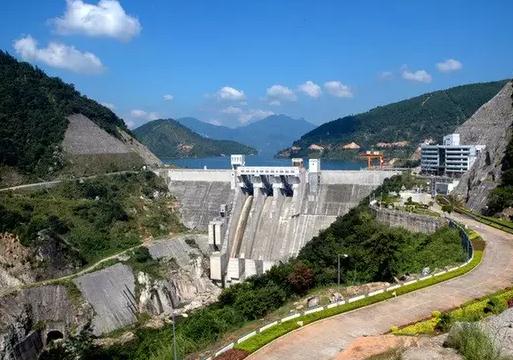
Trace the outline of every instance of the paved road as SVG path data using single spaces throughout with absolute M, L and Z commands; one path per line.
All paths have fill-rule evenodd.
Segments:
M 312 360 L 333 359 L 355 339 L 365 335 L 377 335 L 385 333 L 393 326 L 402 326 L 431 316 L 432 311 L 437 310 L 443 311 L 448 310 L 468 301 L 507 287 L 513 285 L 513 236 L 496 229 L 457 215 L 455 218 L 481 234 L 487 245 L 484 257 L 480 266 L 464 276 L 364 308 L 323 320 L 282 337 L 251 355 L 248 359 L 255 360 L 278 360 L 289 359 L 300 360 L 305 359 Z
M 13 191 L 27 189 L 32 189 L 45 188 L 52 187 L 64 181 L 77 180 L 87 180 L 96 178 L 102 176 L 110 176 L 123 174 L 130 173 L 138 173 L 138 171 L 117 171 L 119 172 L 114 172 L 84 177 L 71 178 L 67 179 L 63 179 L 48 181 L 35 183 L 25 184 L 4 188 L 0 188 L 0 192 L 9 191 Z

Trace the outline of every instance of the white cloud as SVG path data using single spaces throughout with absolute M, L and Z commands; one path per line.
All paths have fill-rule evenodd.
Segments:
M 211 119 L 213 120 L 208 120 L 207 123 L 217 126 L 221 126 L 222 124 L 219 120 Z
M 378 76 L 380 80 L 389 80 L 393 79 L 394 75 L 391 71 L 384 71 L 380 73 L 379 74 Z
M 85 3 L 81 0 L 67 0 L 66 10 L 63 16 L 51 20 L 57 32 L 64 35 L 80 33 L 90 36 L 102 36 L 115 38 L 126 42 L 141 32 L 141 25 L 138 19 L 128 15 L 117 0 L 100 0 L 97 5 Z
M 299 84 L 298 90 L 311 97 L 316 98 L 320 97 L 322 93 L 320 86 L 315 83 L 311 81 L 306 81 L 306 82 L 300 85 Z
M 134 121 L 128 120 L 130 121 L 126 121 L 126 124 L 129 129 L 133 129 L 135 126 L 136 125 Z
M 46 48 L 39 48 L 36 40 L 29 35 L 14 41 L 13 45 L 15 50 L 24 60 L 40 62 L 52 67 L 64 69 L 80 73 L 86 73 L 93 74 L 102 72 L 104 68 L 103 64 L 97 56 L 89 52 L 81 52 L 72 46 L 68 46 L 64 44 L 55 42 L 50 42 Z
M 285 86 L 276 84 L 270 87 L 266 91 L 267 97 L 270 105 L 280 105 L 282 101 L 295 101 L 297 98 L 295 94 L 292 90 Z
M 259 120 L 274 114 L 274 113 L 275 112 L 258 109 L 252 109 L 245 111 L 238 115 L 239 122 L 242 124 L 245 124 L 252 121 Z
M 443 62 L 437 63 L 436 65 L 439 71 L 442 72 L 451 72 L 459 70 L 463 67 L 462 63 L 460 61 L 453 59 L 448 59 Z
M 339 81 L 329 81 L 324 83 L 324 87 L 327 92 L 331 95 L 336 97 L 345 98 L 349 98 L 353 97 L 353 94 L 349 86 L 345 85 Z
M 116 108 L 114 104 L 105 102 L 103 102 L 100 104 L 108 108 L 113 111 Z
M 226 86 L 220 89 L 219 89 L 217 93 L 216 93 L 218 100 L 235 101 L 241 101 L 245 99 L 245 95 L 243 91 L 234 88 L 229 86 Z
M 248 123 L 248 122 L 262 119 L 266 117 L 274 114 L 274 112 L 265 110 L 257 109 L 244 109 L 240 107 L 234 106 L 230 106 L 223 109 L 222 108 L 221 113 L 229 115 L 235 117 L 242 124 Z
M 240 107 L 230 106 L 220 111 L 223 113 L 228 114 L 238 114 L 242 113 L 243 110 Z
M 429 73 L 424 70 L 411 71 L 406 68 L 405 67 L 402 71 L 402 77 L 407 80 L 420 82 L 429 83 L 432 81 L 432 77 Z
M 160 118 L 159 114 L 155 112 L 147 112 L 143 110 L 137 109 L 133 109 L 135 110 L 131 110 L 130 114 L 133 118 L 140 119 L 148 121 L 155 120 Z
M 174 98 L 174 96 L 170 94 L 165 94 L 164 96 L 163 94 L 163 99 L 166 101 L 172 101 Z

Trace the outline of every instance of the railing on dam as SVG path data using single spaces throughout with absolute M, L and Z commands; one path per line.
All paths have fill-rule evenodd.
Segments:
M 275 166 L 265 167 L 256 167 L 252 166 L 248 167 L 244 166 L 245 167 L 237 167 L 237 176 L 248 175 L 269 175 L 273 176 L 288 175 L 299 176 L 300 172 L 300 168 L 296 167 L 279 167 Z

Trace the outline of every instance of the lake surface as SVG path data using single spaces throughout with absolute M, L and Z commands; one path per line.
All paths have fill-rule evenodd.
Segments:
M 162 161 L 167 164 L 172 164 L 181 168 L 198 169 L 202 169 L 205 167 L 208 169 L 230 169 L 230 156 L 225 157 L 188 158 L 184 159 L 163 159 Z M 272 155 L 251 155 L 246 157 L 246 166 L 291 166 L 291 159 L 277 159 L 272 157 Z M 356 162 L 333 160 L 329 160 L 321 159 L 321 169 L 330 170 L 359 170 L 366 167 L 366 162 Z M 308 166 L 308 160 L 306 157 L 304 160 L 306 166 Z

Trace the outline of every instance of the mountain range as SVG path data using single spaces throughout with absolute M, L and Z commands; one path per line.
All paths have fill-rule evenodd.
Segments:
M 171 119 L 159 119 L 144 124 L 133 131 L 137 138 L 161 159 L 166 159 L 190 157 L 204 157 L 228 155 L 233 153 L 248 154 L 255 154 L 256 150 L 249 146 L 244 145 L 232 140 L 218 140 L 210 138 L 206 138 L 175 120 Z
M 327 122 L 304 134 L 289 147 L 279 152 L 279 156 L 284 157 L 307 156 L 318 156 L 335 159 L 353 159 L 358 157 L 359 151 L 372 149 L 381 150 L 389 157 L 405 158 L 412 154 L 421 142 L 439 142 L 442 136 L 452 132 L 470 117 L 474 112 L 498 93 L 501 88 L 506 84 L 507 80 L 498 81 L 465 85 L 428 93 L 409 99 L 383 106 L 379 106 L 365 113 L 343 117 L 333 121 Z
M 191 117 L 177 119 L 178 122 L 203 136 L 214 139 L 233 140 L 255 148 L 259 154 L 269 155 L 273 155 L 280 150 L 290 145 L 294 140 L 315 128 L 315 126 L 303 119 L 294 119 L 285 115 L 272 115 L 263 119 L 238 128 L 232 128 L 210 124 Z

